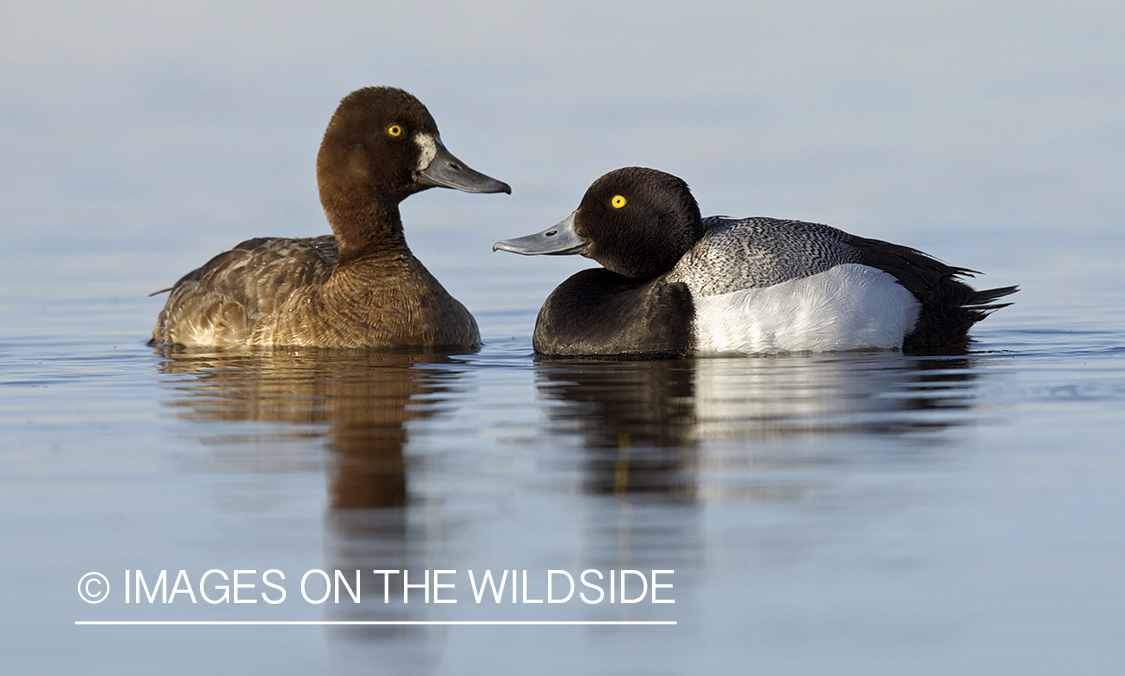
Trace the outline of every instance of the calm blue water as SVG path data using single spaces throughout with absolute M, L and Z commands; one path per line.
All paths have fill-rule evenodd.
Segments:
M 1116 674 L 1125 668 L 1125 12 L 1116 3 L 1055 7 L 1001 2 L 901 7 L 897 3 L 506 3 L 487 9 L 424 2 L 389 6 L 317 3 L 315 8 L 192 5 L 190 11 L 129 2 L 6 6 L 0 24 L 0 216 L 9 243 L 0 251 L 0 661 L 6 674 L 378 673 Z M 629 164 L 656 166 L 689 180 L 705 214 L 802 218 L 918 248 L 986 273 L 980 286 L 1022 285 L 1014 304 L 981 324 L 966 356 L 914 357 L 885 353 L 621 363 L 537 360 L 529 347 L 535 314 L 547 292 L 587 262 L 571 259 L 529 259 L 489 252 L 494 240 L 541 230 L 576 207 L 586 186 L 605 171 Z M 327 232 L 315 193 L 314 152 L 336 102 L 352 88 L 397 84 L 417 94 L 432 109 L 445 143 L 472 166 L 513 184 L 513 196 L 427 191 L 402 209 L 410 245 L 435 275 L 478 316 L 485 345 L 473 354 L 163 354 L 144 345 L 164 297 L 147 297 L 217 252 L 253 235 L 303 236 Z M 338 571 L 353 588 L 360 569 L 361 601 L 308 603 L 300 577 L 310 570 Z M 90 626 L 76 621 L 388 622 L 394 625 Z M 642 571 L 648 594 L 637 603 L 609 602 L 608 574 Z M 444 621 L 676 622 L 632 625 L 416 625 Z M 76 593 L 86 572 L 102 572 L 110 584 L 105 602 L 88 604 Z M 508 577 L 500 602 L 472 591 L 485 570 Z M 373 570 L 410 570 L 410 585 L 439 572 L 442 589 L 407 588 Z M 167 570 L 166 590 L 182 592 L 151 602 L 136 597 L 137 570 L 148 588 Z M 240 571 L 240 599 L 258 603 L 207 603 Z M 586 569 L 603 574 L 601 600 L 579 578 Z M 578 583 L 566 603 L 532 603 L 565 596 L 567 571 Z M 314 601 L 327 590 L 312 572 L 305 590 Z M 639 598 L 639 575 L 626 574 L 627 599 Z

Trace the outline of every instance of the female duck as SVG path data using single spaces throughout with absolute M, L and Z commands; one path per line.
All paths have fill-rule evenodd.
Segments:
M 632 167 L 610 172 L 593 183 L 572 216 L 542 233 L 495 243 L 494 248 L 522 254 L 583 254 L 605 266 L 575 273 L 551 293 L 538 314 L 533 340 L 536 353 L 559 356 L 640 354 L 669 355 L 892 349 L 935 351 L 965 345 L 969 327 L 1003 305 L 992 302 L 1017 290 L 1014 286 L 976 292 L 957 278 L 973 274 L 971 270 L 948 266 L 914 249 L 858 237 L 824 225 L 768 218 L 731 219 L 720 217 L 701 218 L 697 204 L 683 180 L 656 170 Z
M 262 238 L 245 241 L 177 281 L 154 329 L 151 343 L 214 347 L 287 345 L 337 348 L 414 346 L 463 347 L 479 343 L 478 325 L 463 305 L 453 298 L 413 255 L 405 242 L 398 206 L 407 196 L 434 186 L 479 193 L 510 192 L 508 185 L 472 170 L 445 150 L 430 112 L 413 96 L 396 88 L 376 87 L 357 90 L 343 99 L 329 123 L 317 157 L 317 175 L 321 201 L 335 235 L 301 239 Z

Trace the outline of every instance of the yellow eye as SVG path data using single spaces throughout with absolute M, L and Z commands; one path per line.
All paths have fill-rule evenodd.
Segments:
M 611 200 L 611 204 L 615 209 L 619 209 L 623 207 L 628 203 L 625 197 L 621 195 L 614 195 Z
M 394 137 L 398 137 L 402 135 L 403 131 L 402 127 L 396 124 L 388 127 L 386 131 L 390 136 Z

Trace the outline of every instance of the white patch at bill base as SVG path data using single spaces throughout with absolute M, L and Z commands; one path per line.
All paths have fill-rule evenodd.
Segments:
M 429 134 L 420 133 L 415 135 L 414 140 L 421 150 L 416 171 L 421 172 L 428 168 L 436 156 L 438 143 L 440 145 L 440 140 Z

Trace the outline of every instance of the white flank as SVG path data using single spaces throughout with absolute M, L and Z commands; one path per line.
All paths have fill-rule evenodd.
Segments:
M 921 304 L 888 273 L 873 267 L 857 264 L 844 264 L 812 276 L 792 280 L 766 288 L 743 290 L 721 295 L 695 298 L 695 329 L 699 354 L 768 353 L 810 351 L 837 351 L 870 348 L 891 349 L 902 348 L 903 337 L 915 327 Z

